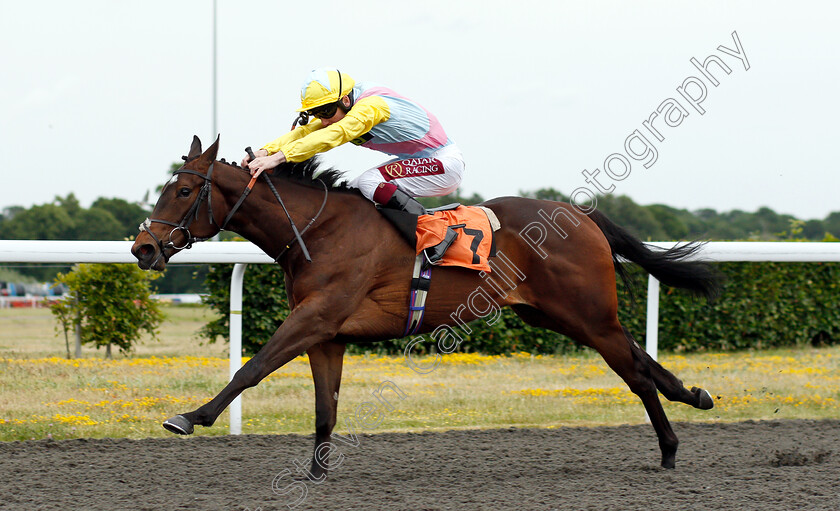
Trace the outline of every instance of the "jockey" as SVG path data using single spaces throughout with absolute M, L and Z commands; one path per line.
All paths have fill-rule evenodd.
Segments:
M 348 184 L 352 187 L 358 188 L 365 197 L 383 206 L 419 215 L 427 212 L 413 197 L 440 196 L 454 192 L 460 184 L 465 165 L 460 150 L 447 136 L 436 117 L 416 103 L 387 88 L 371 83 L 356 83 L 350 76 L 334 68 L 312 70 L 302 85 L 300 113 L 290 132 L 265 145 L 255 153 L 256 158 L 251 162 L 247 156 L 241 163 L 253 173 L 260 169 L 268 170 L 286 161 L 299 162 L 348 142 L 392 155 L 393 159 L 383 165 L 367 170 Z

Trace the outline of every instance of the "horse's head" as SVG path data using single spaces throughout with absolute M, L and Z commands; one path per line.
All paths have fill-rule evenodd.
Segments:
M 218 233 L 220 229 L 212 214 L 212 166 L 218 152 L 219 138 L 202 154 L 200 139 L 194 137 L 184 166 L 175 172 L 172 178 L 163 188 L 151 216 L 140 227 L 141 231 L 132 247 L 131 252 L 138 260 L 138 266 L 143 269 L 164 270 L 170 257 L 181 250 L 190 248 L 192 243 L 210 238 Z

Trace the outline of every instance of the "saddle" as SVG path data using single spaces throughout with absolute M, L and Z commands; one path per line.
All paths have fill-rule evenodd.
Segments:
M 416 232 L 416 253 L 424 256 L 430 265 L 457 266 L 480 271 L 491 272 L 488 259 L 495 255 L 494 231 L 499 227 L 494 228 L 491 218 L 498 222 L 494 213 L 486 208 L 454 205 L 430 211 L 429 214 L 418 217 Z
M 408 321 L 403 336 L 416 333 L 420 329 L 425 309 L 425 300 L 430 287 L 432 266 L 457 266 L 490 273 L 489 258 L 496 255 L 494 232 L 500 228 L 500 224 L 494 212 L 488 208 L 480 206 L 463 206 L 459 204 L 452 204 L 429 210 L 423 215 L 413 215 L 400 210 L 388 209 L 380 209 L 381 213 L 392 222 L 403 237 L 415 248 L 416 256 L 410 288 Z
M 491 271 L 487 260 L 496 254 L 494 232 L 500 228 L 499 221 L 491 209 L 480 206 L 465 206 L 456 203 L 441 207 L 427 210 L 427 214 L 418 216 L 398 210 L 384 208 L 379 210 L 397 229 L 410 246 L 414 247 L 417 256 L 423 258 L 423 267 L 428 268 L 435 265 L 448 266 L 457 266 L 487 272 Z

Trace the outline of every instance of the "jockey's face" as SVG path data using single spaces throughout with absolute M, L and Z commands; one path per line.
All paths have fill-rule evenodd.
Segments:
M 326 127 L 341 120 L 345 117 L 346 113 L 341 108 L 337 108 L 335 113 L 332 117 L 326 118 L 320 118 L 322 125 Z M 343 105 L 347 108 L 351 107 L 350 106 L 350 99 L 347 95 L 341 99 Z

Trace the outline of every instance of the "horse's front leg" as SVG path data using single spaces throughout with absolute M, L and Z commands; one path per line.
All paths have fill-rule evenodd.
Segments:
M 337 408 L 342 371 L 344 353 L 346 345 L 342 343 L 330 342 L 325 342 L 315 345 L 307 350 L 313 377 L 315 390 L 315 421 L 316 437 L 312 465 L 308 477 L 315 481 L 323 481 L 328 470 L 328 460 L 332 447 L 328 444 L 337 419 Z
M 233 400 L 246 389 L 255 386 L 267 376 L 314 345 L 334 338 L 347 315 L 340 312 L 343 308 L 327 298 L 308 298 L 297 305 L 265 346 L 237 372 L 225 388 L 213 399 L 196 410 L 165 420 L 163 426 L 169 431 L 180 434 L 192 434 L 195 425 L 209 427 Z

